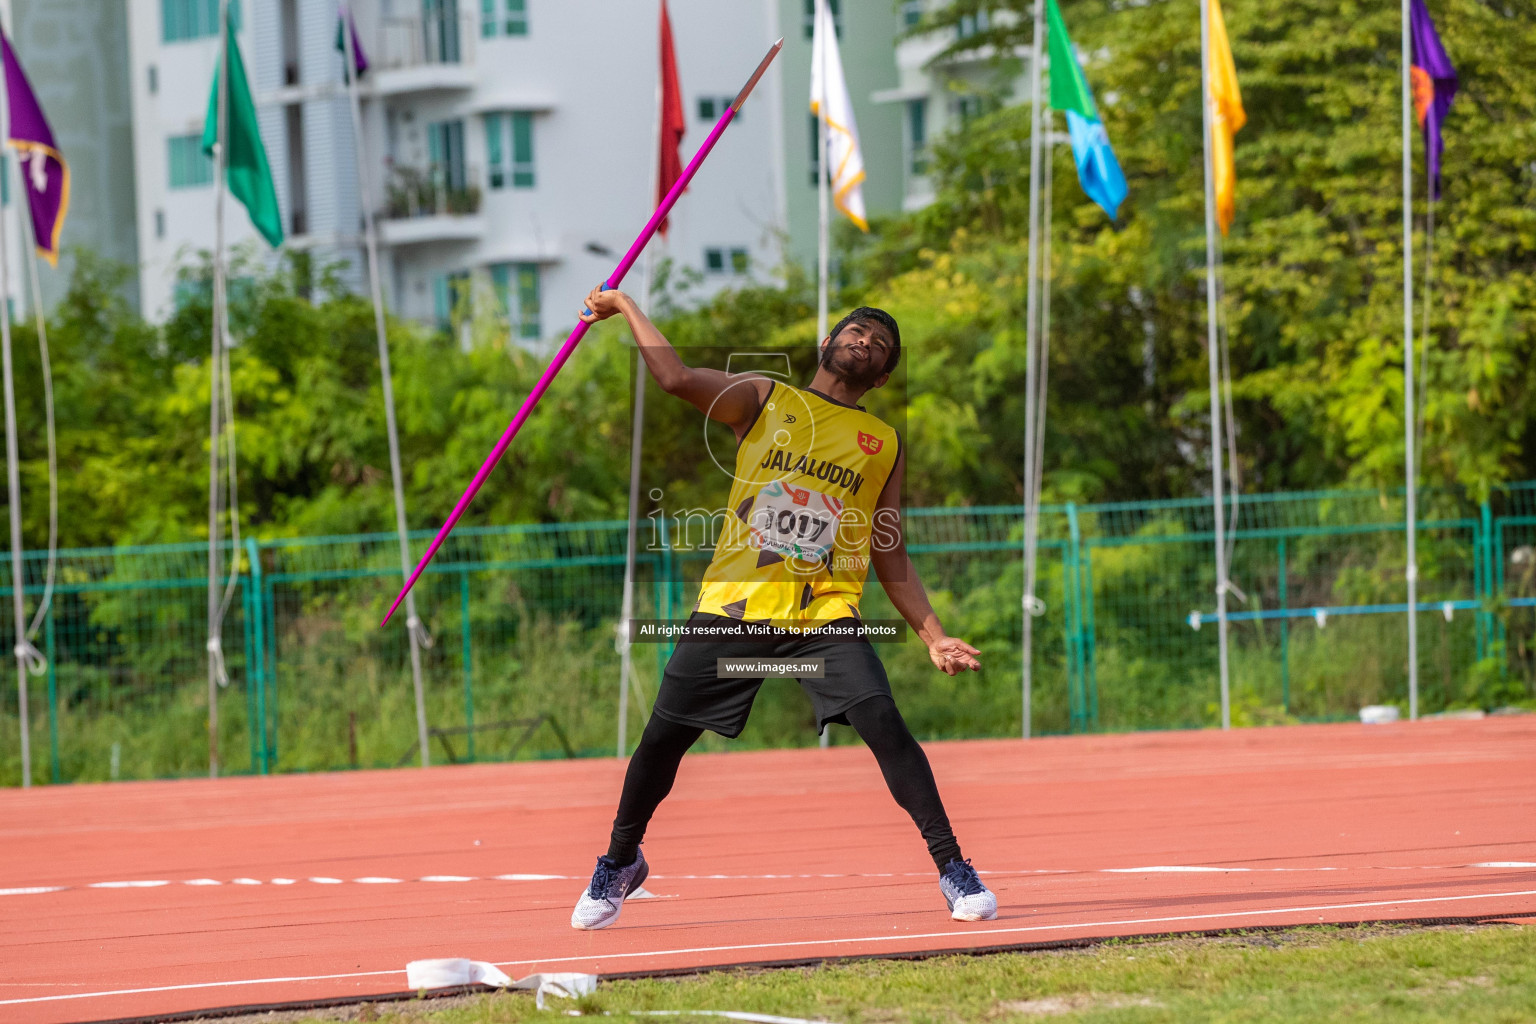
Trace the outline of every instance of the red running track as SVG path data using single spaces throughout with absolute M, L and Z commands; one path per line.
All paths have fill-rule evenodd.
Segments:
M 617 761 L 544 762 L 302 776 L 76 786 L 0 792 L 0 1021 L 35 1024 L 402 991 L 409 959 L 460 955 L 500 963 L 515 977 L 543 969 L 605 973 L 933 950 L 1255 925 L 1536 913 L 1536 716 L 1375 726 L 1346 725 L 929 744 L 928 750 L 961 841 L 1001 900 L 998 921 L 970 926 L 949 920 L 918 835 L 887 794 L 871 756 L 863 747 L 700 755 L 686 759 L 673 795 L 656 816 L 646 848 L 655 900 L 629 902 L 618 925 L 595 934 L 572 931 L 568 914 L 605 839 L 624 769 Z

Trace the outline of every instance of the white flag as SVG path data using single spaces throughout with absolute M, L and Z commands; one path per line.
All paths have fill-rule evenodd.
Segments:
M 852 104 L 842 70 L 832 14 L 827 0 L 818 0 L 812 52 L 811 112 L 820 116 L 824 102 L 827 133 L 827 152 L 833 201 L 839 210 L 863 230 L 868 230 L 861 188 L 865 173 Z

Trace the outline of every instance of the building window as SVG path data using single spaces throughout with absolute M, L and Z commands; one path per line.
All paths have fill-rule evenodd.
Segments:
M 179 313 L 191 306 L 212 304 L 212 283 L 210 278 L 181 275 L 177 279 L 173 287 L 172 304 L 175 311 Z
M 451 329 L 452 319 L 461 304 L 470 294 L 470 274 L 466 271 L 457 271 L 435 277 L 434 282 L 434 308 L 436 319 L 440 327 L 446 331 Z
M 925 175 L 928 171 L 926 118 L 927 98 L 918 98 L 907 101 L 908 147 L 908 161 L 910 173 L 917 176 Z
M 484 116 L 486 132 L 488 174 L 488 184 L 491 189 L 503 189 L 507 183 L 507 175 L 504 114 L 490 113 Z
M 519 37 L 528 35 L 527 0 L 481 0 L 481 30 L 482 38 L 493 38 L 498 36 Z
M 492 189 L 503 189 L 509 184 L 515 189 L 533 188 L 536 183 L 534 148 L 533 115 L 529 110 L 485 114 L 487 137 L 487 159 L 489 166 L 489 184 Z
M 430 123 L 427 130 L 429 158 L 433 183 L 450 191 L 461 191 L 467 187 L 467 171 L 464 153 L 463 120 L 453 120 Z
M 493 288 L 502 312 L 508 319 L 514 338 L 537 340 L 542 336 L 541 309 L 540 266 L 533 263 L 500 263 L 490 266 Z
M 962 15 L 958 21 L 957 30 L 958 39 L 965 39 L 988 31 L 990 27 L 988 12 L 983 10 L 973 14 Z
M 211 157 L 205 155 L 202 149 L 202 134 L 173 136 L 168 139 L 169 188 L 175 189 L 201 186 L 211 184 L 213 180 L 213 165 Z
M 902 0 L 900 7 L 901 22 L 904 29 L 911 29 L 921 22 L 923 12 L 923 0 Z
M 148 90 L 151 95 L 156 95 L 158 91 L 158 73 L 156 65 L 150 64 L 147 69 L 147 80 Z
M 713 122 L 725 113 L 734 101 L 734 97 L 726 96 L 700 96 L 697 103 L 698 118 L 703 121 Z M 740 121 L 742 114 L 739 110 L 733 120 Z
M 163 210 L 156 210 L 154 215 L 155 231 L 155 235 L 157 239 L 164 239 L 166 230 L 165 214 Z
M 161 0 L 163 41 L 169 43 L 210 37 L 218 34 L 218 23 L 219 0 Z M 240 0 L 230 0 L 230 14 L 233 29 L 239 31 L 241 24 Z
M 804 0 L 804 8 L 803 29 L 805 39 L 812 39 L 814 35 L 816 4 L 817 0 Z M 843 35 L 843 21 L 841 15 L 841 5 L 840 0 L 827 0 L 832 14 L 835 33 L 839 40 Z
M 515 111 L 510 115 L 512 148 L 512 183 L 515 188 L 532 188 L 535 184 L 533 127 L 533 115 L 526 111 Z
M 967 125 L 973 120 L 985 113 L 983 97 L 975 95 L 960 96 L 955 103 L 956 114 L 962 126 Z
M 705 249 L 705 271 L 712 274 L 724 274 L 728 272 L 738 276 L 747 274 L 750 268 L 750 252 L 745 247 L 721 248 L 710 247 Z

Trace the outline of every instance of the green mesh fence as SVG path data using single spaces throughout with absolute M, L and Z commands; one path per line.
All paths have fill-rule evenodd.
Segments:
M 416 587 L 417 610 L 433 643 L 421 653 L 433 762 L 611 754 L 616 742 L 625 523 L 607 522 L 461 529 L 453 534 Z M 240 552 L 238 590 L 222 637 L 231 681 L 217 696 L 221 771 L 261 773 L 397 765 L 419 758 L 409 650 L 404 621 L 377 628 L 401 577 L 394 534 L 246 542 Z M 1220 720 L 1212 514 L 1208 500 L 1049 506 L 1042 510 L 1037 614 L 1032 625 L 1033 734 L 1209 726 Z M 1233 723 L 1351 719 L 1364 703 L 1407 703 L 1406 602 L 1402 497 L 1367 491 L 1245 496 L 1228 509 L 1233 589 L 1228 596 Z M 73 781 L 205 774 L 208 769 L 205 544 L 61 552 L 54 601 L 36 643 L 49 658 L 46 672 L 27 680 L 34 780 Z M 1535 483 L 1510 486 L 1479 506 L 1428 495 L 1419 531 L 1420 711 L 1528 702 L 1536 684 L 1536 487 Z M 981 648 L 985 670 L 951 678 L 934 671 L 919 640 L 880 647 L 898 699 L 915 733 L 924 738 L 1011 736 L 1022 731 L 1022 514 L 1018 506 L 908 510 L 908 549 L 947 628 Z M 691 609 L 718 522 L 642 521 L 634 616 L 681 619 Z M 792 681 L 769 681 L 739 745 L 814 744 L 811 706 Z M 670 650 L 664 644 L 635 644 L 628 739 L 636 741 Z M 15 672 L 0 682 L 0 782 L 21 778 Z M 29 552 L 23 563 L 30 607 L 41 598 L 47 557 Z M 882 589 L 871 583 L 862 608 L 867 618 L 896 617 Z M 10 586 L 10 561 L 0 555 L 0 593 Z M 412 536 L 418 555 L 431 534 Z

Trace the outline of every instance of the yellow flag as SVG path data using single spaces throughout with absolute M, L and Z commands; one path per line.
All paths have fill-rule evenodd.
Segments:
M 1210 12 L 1209 92 L 1211 107 L 1211 155 L 1218 222 L 1223 236 L 1227 234 L 1235 213 L 1235 184 L 1234 135 L 1246 122 L 1233 59 L 1219 0 L 1209 0 Z

